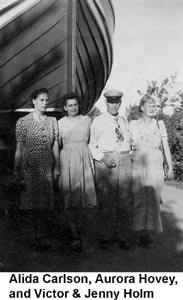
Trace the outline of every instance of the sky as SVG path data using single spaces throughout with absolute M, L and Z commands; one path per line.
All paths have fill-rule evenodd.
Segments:
M 115 30 L 113 38 L 114 59 L 112 71 L 104 89 L 118 89 L 124 92 L 122 110 L 130 104 L 138 103 L 139 97 L 137 90 L 144 92 L 147 86 L 147 82 L 153 80 L 160 82 L 166 78 L 176 74 L 183 79 L 183 0 L 113 0 L 116 21 Z M 104 98 L 102 94 L 97 105 L 102 111 L 104 108 Z M 182 87 L 182 84 L 177 84 L 177 88 Z

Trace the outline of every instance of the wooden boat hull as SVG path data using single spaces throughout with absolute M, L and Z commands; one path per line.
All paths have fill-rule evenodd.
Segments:
M 114 11 L 110 0 L 34 0 L 30 1 L 26 0 L 22 1 L 12 1 L 14 5 L 6 6 L 0 10 L 1 19 L 0 24 L 0 112 L 2 119 L 6 119 L 7 125 L 0 124 L 0 131 L 7 133 L 7 129 L 13 117 L 16 119 L 23 113 L 29 112 L 31 108 L 31 102 L 30 95 L 36 89 L 42 87 L 47 87 L 50 95 L 48 110 L 54 114 L 62 115 L 63 99 L 63 95 L 68 92 L 77 91 L 81 98 L 81 111 L 86 114 L 99 97 L 108 78 L 111 70 L 113 54 L 112 47 L 112 36 L 114 28 Z

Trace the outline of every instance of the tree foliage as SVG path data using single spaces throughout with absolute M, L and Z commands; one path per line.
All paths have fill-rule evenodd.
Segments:
M 170 118 L 165 120 L 169 137 L 169 141 L 170 149 L 172 156 L 174 171 L 175 179 L 179 181 L 183 181 L 183 96 L 182 99 L 181 106 L 175 109 L 174 113 L 172 114 Z
M 139 90 L 137 91 L 139 95 L 148 95 L 154 97 L 159 107 L 159 113 L 162 114 L 165 108 L 169 107 L 170 108 L 175 109 L 177 106 L 181 101 L 180 94 L 179 92 L 175 93 L 175 91 L 172 95 L 172 92 L 176 76 L 172 76 L 169 80 L 169 78 L 165 78 L 161 83 L 159 83 L 156 81 L 151 80 L 153 81 L 148 82 L 148 85 L 146 90 L 144 94 L 140 91 Z
M 127 119 L 130 123 L 131 120 L 135 120 L 139 119 L 142 115 L 142 113 L 139 109 L 139 106 L 137 105 L 131 106 L 131 105 L 126 109 Z
M 93 120 L 95 117 L 101 114 L 101 110 L 100 112 L 99 108 L 97 108 L 94 104 L 90 110 L 87 115 Z

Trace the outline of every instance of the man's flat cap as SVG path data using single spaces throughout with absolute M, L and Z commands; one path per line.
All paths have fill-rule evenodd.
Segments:
M 113 89 L 114 90 L 110 90 L 105 93 L 104 94 L 104 95 L 106 98 L 108 102 L 117 102 L 122 98 L 123 94 L 121 91 Z

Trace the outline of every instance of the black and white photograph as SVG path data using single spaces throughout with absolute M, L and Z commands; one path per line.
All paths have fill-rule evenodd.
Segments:
M 0 272 L 6 273 L 73 272 L 82 273 L 95 272 L 128 272 L 132 274 L 136 272 L 183 272 L 183 4 L 182 0 L 0 0 Z

